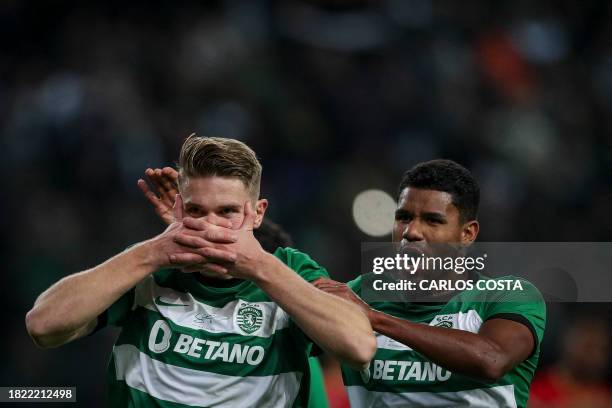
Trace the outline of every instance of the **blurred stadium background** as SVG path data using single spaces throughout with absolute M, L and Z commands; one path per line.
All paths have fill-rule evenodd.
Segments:
M 37 351 L 25 333 L 24 316 L 40 292 L 66 274 L 90 267 L 130 244 L 158 233 L 163 228 L 135 185 L 146 167 L 172 165 L 184 137 L 191 133 L 239 138 L 255 148 L 264 166 L 263 193 L 270 201 L 269 216 L 292 234 L 298 248 L 312 255 L 339 281 L 358 275 L 360 241 L 379 240 L 358 229 L 352 210 L 355 197 L 364 190 L 378 189 L 393 195 L 402 173 L 419 161 L 439 157 L 452 158 L 472 169 L 482 185 L 480 241 L 612 241 L 612 3 L 604 0 L 562 1 L 323 0 L 170 2 L 166 1 L 44 1 L 0 1 L 0 147 L 3 178 L 0 199 L 4 271 L 1 276 L 3 320 L 1 385 L 75 385 L 81 405 L 103 407 L 106 364 L 116 332 L 108 330 L 58 350 Z M 541 373 L 549 368 L 568 381 L 576 395 L 602 394 L 596 402 L 554 406 L 610 406 L 609 304 L 550 304 Z M 336 407 L 346 403 L 333 362 L 325 361 L 329 393 Z M 546 378 L 541 389 L 551 394 Z

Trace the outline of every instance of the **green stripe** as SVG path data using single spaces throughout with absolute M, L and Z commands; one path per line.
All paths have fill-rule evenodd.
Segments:
M 294 333 L 288 329 L 277 330 L 270 338 L 223 333 L 213 333 L 181 327 L 166 319 L 158 313 L 144 308 L 138 308 L 134 313 L 131 323 L 125 327 L 115 345 L 128 344 L 133 345 L 152 358 L 167 364 L 214 373 L 233 376 L 266 376 L 289 372 L 305 372 L 307 363 L 307 348 L 301 347 L 299 340 L 294 338 Z M 234 344 L 264 347 L 265 356 L 262 362 L 256 366 L 248 364 L 225 362 L 221 360 L 208 360 L 203 357 L 208 349 L 208 345 L 203 345 L 199 358 L 173 351 L 180 334 L 186 334 L 194 338 L 230 343 L 230 352 Z M 149 350 L 148 344 L 151 327 L 158 320 L 165 320 L 173 331 L 170 340 L 170 347 L 163 353 L 155 353 Z M 216 349 L 211 355 L 215 355 Z

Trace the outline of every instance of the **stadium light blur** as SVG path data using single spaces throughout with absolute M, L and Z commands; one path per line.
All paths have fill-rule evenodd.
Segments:
M 353 218 L 358 228 L 367 235 L 375 237 L 381 237 L 390 234 L 394 217 L 394 212 L 396 208 L 395 200 L 387 193 L 381 190 L 370 189 L 361 192 L 355 197 L 352 208 Z

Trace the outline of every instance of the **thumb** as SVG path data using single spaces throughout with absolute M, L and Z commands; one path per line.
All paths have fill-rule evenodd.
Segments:
M 256 213 L 251 206 L 251 202 L 247 201 L 245 204 L 244 213 L 244 217 L 243 222 L 240 228 L 240 229 L 249 230 L 253 230 L 254 223 L 255 221 Z
M 176 194 L 175 201 L 173 208 L 174 221 L 177 222 L 181 222 L 183 218 L 183 203 L 182 198 L 180 194 Z

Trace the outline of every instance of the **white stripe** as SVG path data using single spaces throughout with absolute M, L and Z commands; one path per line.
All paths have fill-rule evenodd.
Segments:
M 417 407 L 446 408 L 452 406 L 479 408 L 497 407 L 502 408 L 516 408 L 517 404 L 515 398 L 513 385 L 512 385 L 453 392 L 417 392 L 395 393 L 369 391 L 361 386 L 350 386 L 346 387 L 349 397 L 351 408 L 405 407 Z
M 483 320 L 475 310 L 469 310 L 466 312 L 459 312 L 454 314 L 440 315 L 435 316 L 429 324 L 431 326 L 435 326 L 443 321 L 447 321 L 452 323 L 454 329 L 465 330 L 477 334 L 483 322 Z M 378 348 L 381 349 L 405 351 L 410 351 L 412 348 L 380 333 L 375 333 Z
M 375 332 L 375 336 L 377 341 L 377 349 L 398 350 L 408 351 L 412 350 L 412 348 L 393 339 L 382 334 Z
M 261 337 L 271 337 L 275 331 L 288 327 L 290 320 L 289 315 L 274 302 L 248 302 L 238 299 L 228 303 L 220 308 L 211 306 L 196 300 L 191 293 L 185 293 L 159 286 L 155 282 L 153 277 L 149 277 L 138 284 L 136 288 L 135 306 L 140 306 L 159 313 L 167 319 L 179 326 L 196 330 L 205 330 L 212 333 L 224 333 L 246 335 Z M 253 305 L 262 311 L 262 326 L 253 333 L 247 333 L 242 330 L 237 323 L 236 315 L 240 308 L 246 305 Z M 163 306 L 156 303 L 154 299 L 159 299 L 165 303 L 171 303 L 175 306 Z
M 273 407 L 290 407 L 298 394 L 302 373 L 294 372 L 265 376 L 236 377 L 195 370 L 162 363 L 141 352 L 133 345 L 124 344 L 113 348 L 117 380 L 124 380 L 128 386 L 146 393 L 158 399 L 194 406 L 214 406 L 220 408 L 275 406 Z
M 476 310 L 470 310 L 466 312 L 468 313 L 459 312 L 458 321 L 458 329 L 465 330 L 474 333 L 478 333 L 483 322 L 482 318 L 480 316 Z
M 435 326 L 443 321 L 446 321 L 452 323 L 452 328 L 456 329 L 465 330 L 474 333 L 478 332 L 483 322 L 482 319 L 476 310 L 471 309 L 466 312 L 460 312 L 452 314 L 438 315 L 433 318 L 429 325 L 431 326 Z

